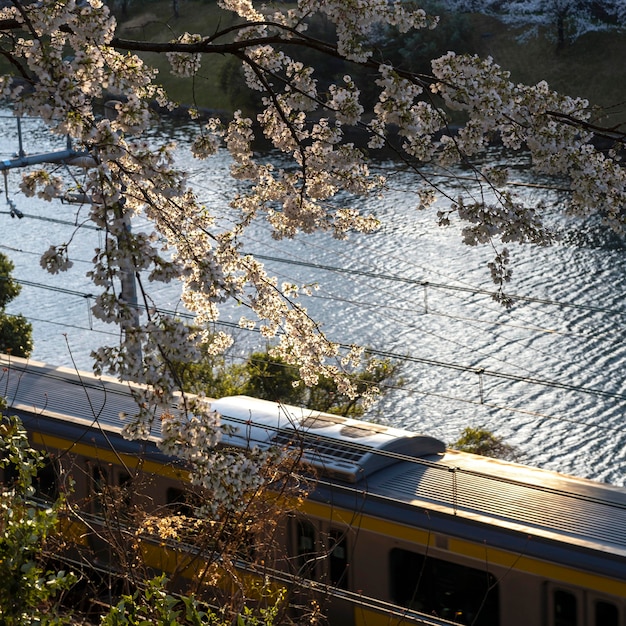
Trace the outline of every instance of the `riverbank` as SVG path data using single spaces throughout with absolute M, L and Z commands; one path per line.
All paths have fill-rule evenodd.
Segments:
M 493 18 L 481 15 L 465 15 L 459 22 L 463 31 L 463 48 L 457 51 L 490 56 L 501 66 L 511 72 L 511 81 L 532 84 L 545 79 L 552 88 L 568 95 L 584 97 L 598 108 L 595 123 L 611 127 L 626 123 L 626 65 L 620 61 L 626 57 L 626 37 L 620 32 L 602 32 L 590 33 L 559 49 L 551 38 L 544 35 L 528 39 L 522 43 L 519 39 L 520 32 L 510 28 Z M 159 80 L 176 101 L 209 110 L 232 111 L 252 105 L 247 88 L 243 84 L 236 60 L 217 54 L 203 56 L 201 70 L 193 81 L 171 75 L 165 55 L 145 54 L 144 59 L 159 70 Z M 212 33 L 236 23 L 230 14 L 219 9 L 214 1 L 198 0 L 183 0 L 179 2 L 179 17 L 173 16 L 171 0 L 148 1 L 131 2 L 127 17 L 118 14 L 121 36 L 156 41 L 167 41 L 184 32 Z M 332 79 L 327 68 L 321 70 L 325 79 Z M 345 73 L 342 66 L 339 73 Z

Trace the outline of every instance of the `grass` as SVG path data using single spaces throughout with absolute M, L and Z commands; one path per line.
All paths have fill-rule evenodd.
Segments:
M 175 39 L 186 32 L 207 34 L 225 28 L 234 23 L 234 18 L 216 6 L 213 0 L 180 0 L 179 5 L 179 17 L 173 15 L 171 0 L 149 1 L 136 0 L 130 3 L 128 17 L 117 15 L 119 27 L 118 33 L 120 37 L 150 41 L 167 41 Z M 175 76 L 171 73 L 169 63 L 163 54 L 146 53 L 141 55 L 144 60 L 159 71 L 158 82 L 163 85 L 172 99 L 178 103 L 213 109 L 230 111 L 233 107 L 231 100 L 221 86 L 222 71 L 229 59 L 221 55 L 203 55 L 201 69 L 197 76 L 192 80 Z
M 480 16 L 474 16 L 474 44 L 477 52 L 482 56 L 490 55 L 502 67 L 510 71 L 512 81 L 533 84 L 545 79 L 550 87 L 564 94 L 586 98 L 593 105 L 602 110 L 603 117 L 597 120 L 608 126 L 619 123 L 626 124 L 626 65 L 623 61 L 626 56 L 626 34 L 618 32 L 590 33 L 558 50 L 554 41 L 544 36 L 530 39 L 520 44 L 517 34 L 495 20 Z
M 482 56 L 491 55 L 497 63 L 511 72 L 512 81 L 532 84 L 545 79 L 553 89 L 569 95 L 584 97 L 603 111 L 600 122 L 606 125 L 626 124 L 626 65 L 622 61 L 626 56 L 626 35 L 617 32 L 588 34 L 558 51 L 553 41 L 544 36 L 530 39 L 520 44 L 516 33 L 495 19 L 484 16 L 476 15 L 470 17 L 471 31 L 470 42 L 471 50 Z M 234 19 L 216 6 L 215 0 L 180 0 L 180 18 L 173 17 L 171 0 L 135 0 L 130 4 L 131 12 L 127 19 L 120 19 L 120 36 L 152 40 L 169 40 L 185 32 L 212 33 L 233 23 Z M 172 76 L 166 59 L 157 55 L 144 55 L 145 60 L 159 69 L 159 79 L 173 99 L 182 103 L 215 109 L 232 110 L 236 106 L 221 85 L 221 75 L 229 59 L 219 55 L 204 55 L 200 73 L 193 82 Z

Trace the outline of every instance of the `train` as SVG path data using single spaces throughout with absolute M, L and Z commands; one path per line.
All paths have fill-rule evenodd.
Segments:
M 287 585 L 294 568 L 304 572 L 311 593 L 324 589 L 325 615 L 331 625 L 470 624 L 477 626 L 626 626 L 626 488 L 453 450 L 436 438 L 393 427 L 242 396 L 215 399 L 210 405 L 231 428 L 221 445 L 236 447 L 288 445 L 296 436 L 302 445 L 303 466 L 311 469 L 311 489 L 276 531 L 285 556 L 272 571 Z M 158 449 L 159 432 L 133 442 L 122 437 L 121 414 L 132 413 L 134 401 L 130 383 L 0 354 L 0 393 L 7 401 L 6 413 L 20 417 L 34 445 L 59 458 L 71 453 L 73 466 L 85 468 L 73 477 L 77 494 L 90 489 L 89 479 L 120 484 L 127 480 L 130 465 L 159 479 L 149 482 L 150 500 L 155 506 L 176 501 L 186 469 Z M 53 490 L 57 474 L 42 478 L 42 490 Z

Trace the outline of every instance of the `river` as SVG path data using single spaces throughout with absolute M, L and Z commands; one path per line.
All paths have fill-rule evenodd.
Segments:
M 518 298 L 508 311 L 484 292 L 493 290 L 486 264 L 492 252 L 487 248 L 463 246 L 457 229 L 436 227 L 436 207 L 419 211 L 416 190 L 419 178 L 413 173 L 398 171 L 395 162 L 378 163 L 377 168 L 390 176 L 387 194 L 359 201 L 363 210 L 376 213 L 383 226 L 373 235 L 354 235 L 341 243 L 322 233 L 286 241 L 273 241 L 265 224 L 254 225 L 246 239 L 246 250 L 263 255 L 268 269 L 284 280 L 319 284 L 319 289 L 306 306 L 333 339 L 343 343 L 358 343 L 403 358 L 402 383 L 385 395 L 368 414 L 368 418 L 434 435 L 449 443 L 456 440 L 465 426 L 486 427 L 517 448 L 524 463 L 626 486 L 626 437 L 623 414 L 626 407 L 624 321 L 626 313 L 626 253 L 624 242 L 590 223 L 576 223 L 559 218 L 562 197 L 529 173 L 525 154 L 511 155 L 494 150 L 485 158 L 510 164 L 517 182 L 532 185 L 518 190 L 528 201 L 542 201 L 552 221 L 563 229 L 564 237 L 551 247 L 513 246 L 513 281 L 507 291 Z M 25 198 L 18 189 L 19 171 L 10 171 L 7 180 L 7 196 L 26 217 L 10 218 L 8 203 L 0 206 L 0 248 L 15 264 L 14 277 L 23 282 L 22 292 L 7 310 L 24 314 L 34 323 L 34 360 L 89 369 L 91 349 L 118 340 L 114 329 L 92 321 L 89 310 L 92 287 L 85 274 L 100 236 L 96 230 L 72 226 L 85 220 L 85 210 L 72 205 Z M 228 221 L 228 201 L 234 190 L 224 152 L 207 162 L 194 162 L 188 153 L 189 133 L 184 127 L 155 129 L 154 138 L 174 136 L 179 143 L 178 159 L 205 205 Z M 71 240 L 72 270 L 52 277 L 39 268 L 39 255 L 51 245 Z M 64 148 L 63 142 L 53 142 L 35 121 L 24 121 L 25 149 L 30 153 Z M 0 117 L 0 151 L 5 159 L 18 150 L 14 120 Z M 168 286 L 154 295 L 162 308 L 178 307 L 178 290 Z M 258 335 L 237 331 L 236 357 L 259 343 Z M 449 191 L 467 183 L 431 173 Z

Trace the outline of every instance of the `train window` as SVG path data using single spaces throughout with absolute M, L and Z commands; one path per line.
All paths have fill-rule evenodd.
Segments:
M 295 521 L 296 533 L 296 549 L 298 569 L 298 574 L 315 580 L 316 574 L 316 564 L 317 556 L 316 549 L 316 530 L 312 523 L 306 520 L 300 519 Z
M 348 574 L 347 570 L 348 564 L 348 550 L 347 539 L 345 533 L 336 529 L 332 529 L 329 534 L 329 547 L 330 551 L 329 558 L 329 567 L 330 581 L 333 586 L 344 589 L 348 589 Z
M 391 596 L 397 604 L 463 624 L 472 624 L 476 626 L 497 626 L 499 622 L 499 595 L 495 577 L 484 570 L 473 568 L 398 548 L 393 548 L 390 553 L 390 568 Z
M 602 600 L 596 600 L 594 603 L 594 626 L 619 626 L 620 621 L 619 618 L 619 609 L 614 603 Z
M 560 589 L 556 589 L 553 593 L 553 622 L 554 626 L 577 626 L 578 622 L 578 603 L 577 596 L 572 592 Z
M 52 458 L 47 458 L 43 466 L 38 470 L 34 484 L 36 497 L 49 501 L 54 501 L 58 499 L 59 495 L 58 472 L 57 464 Z
M 194 517 L 194 510 L 189 501 L 188 493 L 181 489 L 173 487 L 169 487 L 166 492 L 166 502 L 168 506 L 173 512 L 186 517 Z
M 106 469 L 98 464 L 92 467 L 92 477 L 91 490 L 93 498 L 93 512 L 96 514 L 100 514 L 104 512 L 104 504 L 103 497 L 108 485 L 108 473 Z
M 58 465 L 56 461 L 51 458 L 46 458 L 43 466 L 39 468 L 32 484 L 35 497 L 41 499 L 49 501 L 56 501 L 60 495 L 58 479 Z M 4 468 L 0 473 L 2 477 L 2 483 L 7 486 L 13 486 L 19 477 L 19 473 L 14 463 L 8 462 Z

